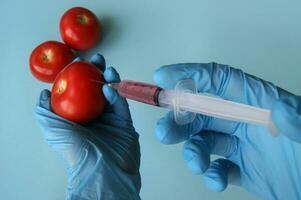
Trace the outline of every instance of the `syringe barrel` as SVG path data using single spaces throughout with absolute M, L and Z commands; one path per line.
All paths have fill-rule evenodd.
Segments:
M 148 104 L 158 106 L 158 96 L 161 90 L 162 90 L 160 87 L 150 84 L 135 81 L 129 80 L 123 80 L 123 81 L 119 83 L 116 86 L 114 83 L 112 84 L 113 88 L 117 89 L 118 93 L 122 96 L 126 98 Z

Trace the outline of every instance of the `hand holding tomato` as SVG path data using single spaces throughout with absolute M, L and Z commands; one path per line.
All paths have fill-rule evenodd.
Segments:
M 102 112 L 104 108 L 106 103 L 105 98 L 102 91 L 102 86 L 104 82 L 102 71 L 92 64 L 88 62 L 82 61 L 76 61 L 66 66 L 64 70 L 60 72 L 55 80 L 54 84 L 52 88 L 51 101 L 51 107 L 54 112 L 59 115 L 69 120 L 80 123 L 85 123 L 90 121 L 94 119 Z
M 79 125 L 61 117 L 52 112 L 50 108 L 50 93 L 47 89 L 42 91 L 36 109 L 36 116 L 46 142 L 61 158 L 67 171 L 68 179 L 68 183 L 66 195 L 66 199 L 97 199 L 140 199 L 139 194 L 141 183 L 139 171 L 140 159 L 139 136 L 133 126 L 127 101 L 105 83 L 102 90 L 108 102 L 104 111 L 101 115 L 91 122 L 84 125 Z M 108 68 L 104 70 L 104 60 L 99 55 L 90 61 L 104 71 L 104 77 L 107 83 L 120 82 L 119 76 L 114 68 Z

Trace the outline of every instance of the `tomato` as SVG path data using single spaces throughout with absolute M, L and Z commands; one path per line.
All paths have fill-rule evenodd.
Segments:
M 66 45 L 62 43 L 54 41 L 48 41 L 41 44 L 35 48 L 32 52 L 30 56 L 29 62 L 31 73 L 38 79 L 44 82 L 53 82 L 57 74 L 67 65 L 73 60 L 74 56 L 74 55 L 71 49 Z
M 60 33 L 62 38 L 67 45 L 76 50 L 84 51 L 89 49 L 93 47 L 100 41 L 101 37 L 101 25 L 94 13 L 89 10 L 85 8 L 79 7 L 74 7 L 65 12 L 61 18 L 60 23 Z
M 102 112 L 104 108 L 106 103 L 105 98 L 102 92 L 102 86 L 104 82 L 103 76 L 101 71 L 97 67 L 90 63 L 82 61 L 78 61 L 70 64 L 62 71 L 58 75 L 56 79 L 52 88 L 51 99 L 51 107 L 54 112 L 59 115 L 69 120 L 80 123 L 85 123 L 90 121 L 96 118 Z

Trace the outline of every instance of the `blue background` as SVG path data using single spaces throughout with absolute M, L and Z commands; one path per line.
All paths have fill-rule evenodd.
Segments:
M 84 6 L 94 11 L 104 23 L 104 37 L 102 43 L 87 55 L 93 52 L 101 52 L 106 58 L 108 64 L 116 67 L 123 78 L 152 82 L 152 72 L 161 65 L 180 62 L 203 62 L 214 61 L 238 67 L 248 72 L 273 82 L 295 93 L 300 94 L 301 53 L 301 5 L 300 1 L 255 0 L 251 1 L 239 0 L 188 0 L 184 1 L 166 0 L 105 0 L 93 1 L 81 0 L 72 1 L 53 0 L 49 1 L 33 0 L 21 1 L 1 0 L 0 5 L 1 10 L 0 15 L 1 22 L 0 33 L 0 112 L 0 198 L 8 200 L 34 199 L 55 200 L 64 199 L 66 182 L 66 175 L 62 165 L 52 151 L 44 142 L 34 116 L 34 108 L 38 95 L 43 88 L 50 88 L 50 85 L 40 83 L 31 76 L 28 66 L 28 58 L 32 49 L 44 40 L 60 40 L 58 25 L 60 17 L 66 9 L 78 5 Z M 241 199 L 250 200 L 255 198 L 241 189 L 232 186 L 222 193 L 215 193 L 207 189 L 199 177 L 189 172 L 182 159 L 181 148 L 182 144 L 171 146 L 160 145 L 154 135 L 155 122 L 166 111 L 152 108 L 138 103 L 129 102 L 137 131 L 141 134 L 142 161 L 141 159 L 142 188 L 141 195 L 142 199 L 188 199 L 192 200 L 207 199 Z

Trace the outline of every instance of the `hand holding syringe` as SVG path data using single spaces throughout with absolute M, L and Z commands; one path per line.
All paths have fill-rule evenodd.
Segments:
M 157 86 L 140 82 L 126 80 L 116 83 L 109 84 L 109 86 L 117 90 L 120 95 L 126 98 L 152 105 L 156 106 L 169 108 L 174 110 L 175 119 L 178 124 L 184 124 L 192 122 L 194 119 L 196 114 L 201 114 L 214 117 L 241 122 L 264 125 L 270 128 L 272 134 L 275 134 L 275 129 L 271 119 L 271 111 L 269 110 L 255 107 L 230 101 L 215 97 L 202 94 L 196 94 L 196 88 L 192 79 L 186 79 L 178 82 L 174 90 L 164 90 Z

